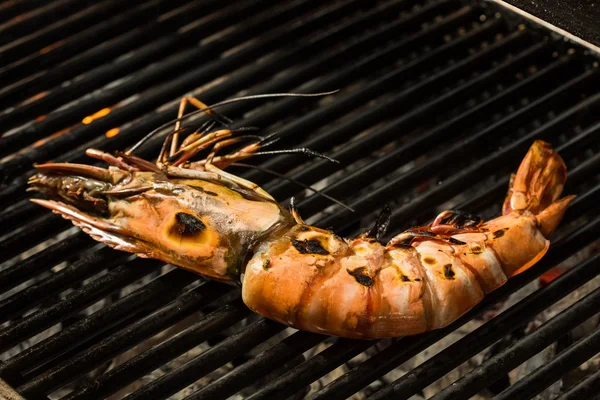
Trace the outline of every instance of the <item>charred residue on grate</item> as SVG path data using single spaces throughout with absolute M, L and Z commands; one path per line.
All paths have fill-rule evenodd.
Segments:
M 267 0 L 226 1 L 76 2 L 64 0 L 48 4 L 24 0 L 6 8 L 3 31 L 21 40 L 0 50 L 10 61 L 0 72 L 11 84 L 0 90 L 2 135 L 0 238 L 0 352 L 0 376 L 28 398 L 168 398 L 312 398 L 407 398 L 467 396 L 467 392 L 485 398 L 523 394 L 572 398 L 593 393 L 598 361 L 583 350 L 597 346 L 597 247 L 600 156 L 597 110 L 600 97 L 596 58 L 525 23 L 517 24 L 481 1 L 322 1 L 296 0 L 273 8 Z M 557 147 L 569 166 L 569 178 L 565 192 L 579 194 L 544 262 L 486 298 L 481 305 L 448 328 L 416 337 L 374 342 L 360 342 L 296 332 L 250 313 L 240 302 L 238 291 L 149 260 L 142 260 L 104 248 L 58 217 L 28 203 L 24 188 L 33 163 L 51 160 L 92 163 L 84 154 L 86 147 L 121 150 L 176 115 L 178 98 L 190 93 L 209 103 L 240 95 L 290 91 L 316 92 L 334 89 L 341 91 L 323 99 L 284 99 L 231 104 L 220 110 L 241 125 L 256 125 L 266 134 L 280 132 L 280 147 L 307 146 L 341 160 L 341 165 L 297 156 L 267 158 L 252 161 L 324 190 L 357 209 L 353 214 L 295 185 L 256 171 L 235 170 L 265 187 L 283 202 L 296 195 L 302 215 L 320 226 L 351 235 L 370 225 L 384 203 L 394 209 L 391 234 L 429 219 L 442 209 L 458 207 L 490 217 L 497 215 L 509 178 L 531 141 L 544 138 Z M 522 345 L 543 346 L 539 352 L 505 362 Z M 149 159 L 157 155 L 161 138 L 154 139 L 140 153 Z M 572 303 L 579 318 L 591 317 L 581 326 L 571 310 L 551 318 Z M 552 282 L 537 280 L 547 270 L 560 271 Z M 487 379 L 479 383 L 468 373 L 475 368 Z M 545 341 L 532 341 L 536 332 L 546 335 Z M 553 383 L 538 378 L 540 373 L 553 377 Z M 557 334 L 557 320 L 568 327 Z M 54 26 L 47 17 L 61 16 Z

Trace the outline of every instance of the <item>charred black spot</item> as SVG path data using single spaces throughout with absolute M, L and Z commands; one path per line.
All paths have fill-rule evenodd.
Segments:
M 415 278 L 414 280 L 418 282 L 422 281 L 421 280 L 421 278 Z
M 355 278 L 356 281 L 361 285 L 369 287 L 373 285 L 373 281 L 372 278 L 365 274 L 365 267 L 361 267 L 352 271 L 348 269 L 347 270 L 348 273 Z
M 204 192 L 209 195 L 212 196 L 218 197 L 217 196 L 219 195 L 216 193 L 211 191 L 207 191 L 205 190 Z
M 177 213 L 175 217 L 177 225 L 177 230 L 181 235 L 188 236 L 194 235 L 199 233 L 205 229 L 206 225 L 200 220 L 194 216 L 186 213 L 181 212 Z
M 435 258 L 431 257 L 424 257 L 423 260 L 426 264 L 430 265 L 434 265 L 436 262 Z
M 444 276 L 448 279 L 454 279 L 455 274 L 453 270 L 452 269 L 452 264 L 447 264 L 443 266 L 444 270 Z
M 493 238 L 496 239 L 497 239 L 503 236 L 505 231 L 509 229 L 507 228 L 503 228 L 505 229 L 500 229 L 493 232 Z
M 448 239 L 450 243 L 458 245 L 465 245 L 466 243 L 451 237 Z
M 401 276 L 402 281 L 406 282 L 410 282 L 410 280 L 408 276 L 404 275 Z
M 263 262 L 263 268 L 264 270 L 268 270 L 270 266 L 270 259 L 269 261 L 268 259 Z
M 301 241 L 292 239 L 292 243 L 295 248 L 302 254 L 311 254 L 328 255 L 330 254 L 327 250 L 323 248 L 320 242 L 316 239 L 307 240 Z
M 479 245 L 475 245 L 470 248 L 472 254 L 480 254 L 484 251 L 483 250 Z

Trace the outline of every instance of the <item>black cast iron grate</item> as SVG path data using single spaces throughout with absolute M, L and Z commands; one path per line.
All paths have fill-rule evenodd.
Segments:
M 497 214 L 509 177 L 534 139 L 544 139 L 559 148 L 571 171 L 566 192 L 579 194 L 545 260 L 487 297 L 479 306 L 445 329 L 418 336 L 396 339 L 309 397 L 313 399 L 346 398 L 368 386 L 570 256 L 585 250 L 599 238 L 600 164 L 600 78 L 596 57 L 482 2 L 442 0 L 350 1 L 295 0 L 276 4 L 265 0 L 54 1 L 14 0 L 0 5 L 1 106 L 0 187 L 0 324 L 0 377 L 27 399 L 61 398 L 65 399 L 106 398 L 204 342 L 209 347 L 192 359 L 127 393 L 127 399 L 167 398 L 229 363 L 234 367 L 220 379 L 196 386 L 186 399 L 228 398 L 254 385 L 250 399 L 281 398 L 303 394 L 309 384 L 378 344 L 295 332 L 281 335 L 285 327 L 253 315 L 242 304 L 237 290 L 152 261 L 137 259 L 97 244 L 60 218 L 28 202 L 24 188 L 33 163 L 54 160 L 91 163 L 84 153 L 85 148 L 122 149 L 175 116 L 179 97 L 192 93 L 208 104 L 239 95 L 281 92 L 316 92 L 341 89 L 340 93 L 324 98 L 249 101 L 226 106 L 220 111 L 245 125 L 259 126 L 265 133 L 280 132 L 280 146 L 306 146 L 337 158 L 340 165 L 295 155 L 254 161 L 307 184 L 319 186 L 357 210 L 353 214 L 292 184 L 257 171 L 236 170 L 284 201 L 296 195 L 302 215 L 320 226 L 351 236 L 368 226 L 384 203 L 393 207 L 392 234 L 428 220 L 443 209 L 455 206 L 490 217 Z M 589 255 L 574 268 L 368 398 L 409 398 L 598 275 L 598 253 Z M 598 312 L 600 291 L 596 290 L 532 333 L 506 347 L 469 374 L 436 394 L 435 399 L 462 399 L 473 396 Z M 501 392 L 498 398 L 530 398 L 600 351 L 600 332 L 597 328 L 548 364 Z M 110 370 L 98 374 L 110 361 L 149 338 L 195 316 L 178 335 L 167 337 Z M 591 398 L 600 392 L 599 371 L 562 394 L 561 399 Z M 150 158 L 156 155 L 161 141 L 157 137 L 140 154 Z M 306 360 L 297 357 L 323 343 L 330 345 Z M 56 392 L 71 385 L 70 392 Z

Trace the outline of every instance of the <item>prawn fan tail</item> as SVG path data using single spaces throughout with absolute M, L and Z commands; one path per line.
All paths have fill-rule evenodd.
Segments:
M 516 174 L 512 177 L 508 193 L 503 206 L 503 214 L 506 215 L 515 212 L 532 215 L 536 217 L 539 229 L 546 238 L 554 232 L 560 223 L 570 203 L 574 200 L 575 196 L 570 196 L 560 199 L 567 177 L 567 169 L 563 160 L 550 144 L 543 141 L 537 140 L 532 145 L 522 162 Z

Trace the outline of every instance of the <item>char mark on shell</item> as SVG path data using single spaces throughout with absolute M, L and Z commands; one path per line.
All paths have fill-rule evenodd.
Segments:
M 451 236 L 448 240 L 450 243 L 458 245 L 465 245 L 466 243 L 456 239 L 452 237 Z
M 177 229 L 180 234 L 184 236 L 190 236 L 195 235 L 203 231 L 207 226 L 200 220 L 194 216 L 183 212 L 178 212 L 175 217 L 177 225 Z
M 503 236 L 506 230 L 507 232 L 508 228 L 502 228 L 504 229 L 500 229 L 493 232 L 493 238 L 496 239 L 497 239 Z
M 330 254 L 327 250 L 323 248 L 321 244 L 317 239 L 313 239 L 301 241 L 292 238 L 292 245 L 302 254 L 309 254 L 328 255 Z
M 447 264 L 443 266 L 444 270 L 444 276 L 448 279 L 454 279 L 455 274 L 453 270 L 452 269 L 452 264 Z
M 369 287 L 373 285 L 373 279 L 365 273 L 366 268 L 365 267 L 361 267 L 354 270 L 351 270 L 347 269 L 348 274 L 349 274 L 354 277 L 356 281 L 360 284 L 364 286 Z

